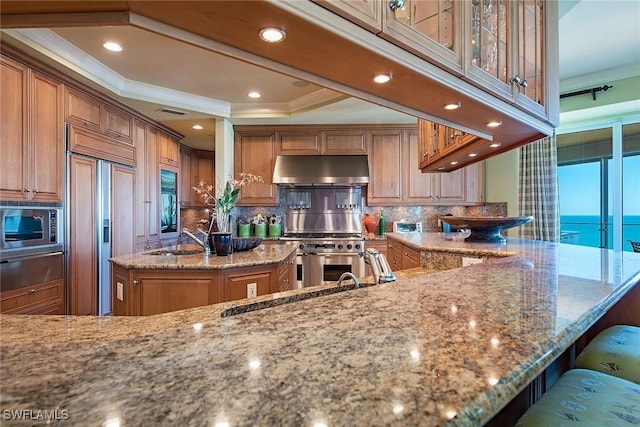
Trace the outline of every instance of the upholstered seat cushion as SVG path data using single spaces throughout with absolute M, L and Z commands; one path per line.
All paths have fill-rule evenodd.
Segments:
M 574 369 L 565 373 L 516 423 L 516 427 L 583 426 L 609 426 L 636 425 L 640 424 L 640 385 L 617 377 L 591 370 L 579 369 Z
M 576 358 L 574 367 L 595 370 L 619 377 L 640 384 L 640 327 L 623 325 L 617 325 L 608 328 L 599 333 Z

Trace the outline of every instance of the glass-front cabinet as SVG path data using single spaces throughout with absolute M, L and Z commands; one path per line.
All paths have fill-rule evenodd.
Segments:
M 393 0 L 384 4 L 382 32 L 380 36 L 406 48 L 419 56 L 446 68 L 455 73 L 461 75 L 463 71 L 462 66 L 462 15 L 462 6 L 463 2 L 455 0 Z
M 545 37 L 545 12 L 543 0 L 474 0 L 466 2 L 471 31 L 468 37 L 467 67 L 466 74 L 472 82 L 489 89 L 509 102 L 513 102 L 542 118 L 547 118 L 548 114 L 545 107 L 547 89 L 545 83 L 546 50 L 544 45 Z

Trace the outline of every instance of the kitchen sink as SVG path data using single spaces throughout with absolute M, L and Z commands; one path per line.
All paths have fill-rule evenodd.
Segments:
M 178 255 L 190 255 L 204 253 L 203 249 L 162 249 L 158 250 L 149 252 L 145 252 L 144 255 L 159 255 L 163 256 Z
M 224 318 L 236 315 L 264 309 L 313 298 L 324 296 L 346 291 L 357 289 L 355 284 L 351 283 L 347 283 L 340 286 L 327 287 L 315 290 L 310 288 L 308 292 L 295 294 L 293 295 L 244 304 L 225 309 L 220 315 Z M 359 288 L 369 287 L 376 284 L 373 282 L 360 282 Z

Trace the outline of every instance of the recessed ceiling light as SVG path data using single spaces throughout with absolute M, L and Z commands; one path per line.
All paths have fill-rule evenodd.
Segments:
M 196 130 L 202 130 L 203 128 L 203 126 L 198 124 L 194 125 L 191 127 Z
M 453 165 L 457 165 L 458 163 L 458 161 L 451 161 L 450 164 Z
M 379 84 L 383 84 L 389 82 L 393 77 L 391 73 L 387 74 L 379 74 L 374 76 L 373 79 L 374 82 Z
M 446 104 L 443 108 L 446 110 L 455 110 L 461 107 L 461 103 L 459 101 L 458 103 L 454 103 Z
M 468 156 L 471 157 L 475 157 L 479 154 L 475 152 L 471 153 L 469 153 Z
M 491 143 L 489 146 L 489 147 L 494 148 L 500 147 L 501 145 L 501 143 Z
M 497 127 L 502 125 L 502 121 L 491 121 L 485 125 L 488 127 Z
M 258 92 L 254 91 L 248 93 L 248 97 L 253 98 L 260 98 L 261 96 L 262 95 Z
M 272 43 L 276 43 L 280 42 L 286 38 L 286 33 L 284 30 L 272 27 L 267 27 L 269 28 L 264 28 L 260 30 L 259 35 L 261 39 L 267 42 Z
M 443 166 L 441 166 L 436 169 L 438 170 L 443 170 L 446 168 Z
M 103 47 L 108 50 L 114 52 L 121 52 L 123 49 L 121 45 L 115 42 L 107 42 L 103 44 Z

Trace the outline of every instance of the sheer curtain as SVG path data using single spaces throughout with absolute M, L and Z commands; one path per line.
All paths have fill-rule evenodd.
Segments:
M 558 192 L 557 181 L 557 146 L 555 133 L 553 136 L 531 143 L 520 148 L 519 179 L 519 207 L 520 215 L 530 215 L 534 217 L 533 221 L 520 227 L 520 237 L 529 239 L 551 241 L 559 241 L 559 223 Z

